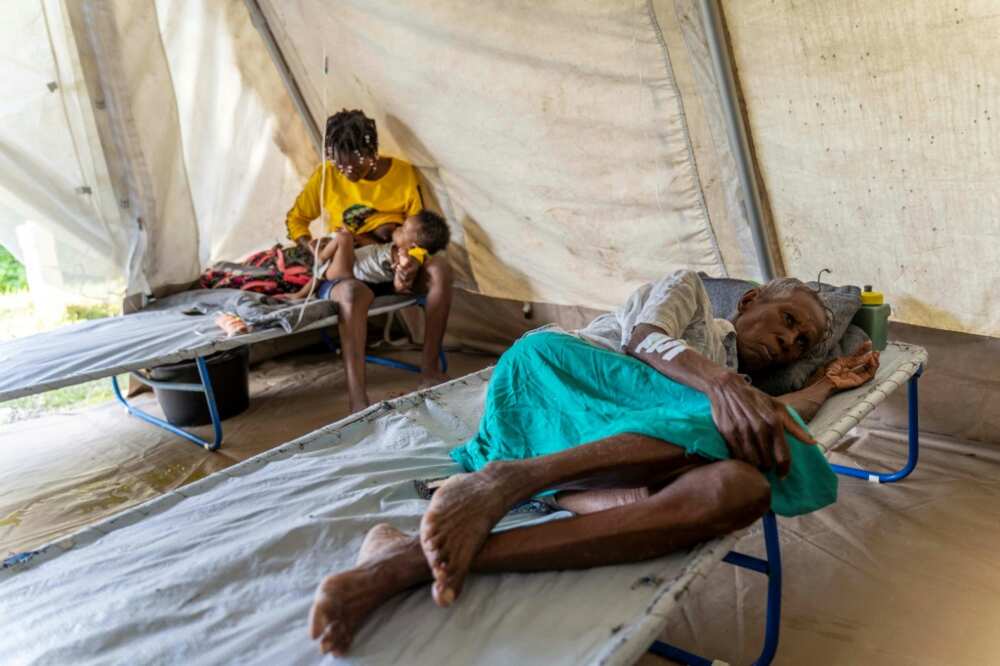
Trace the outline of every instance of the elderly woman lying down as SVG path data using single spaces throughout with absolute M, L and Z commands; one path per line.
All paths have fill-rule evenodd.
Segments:
M 469 473 L 451 477 L 434 495 L 417 535 L 405 534 L 386 524 L 378 525 L 367 534 L 355 568 L 326 577 L 319 586 L 309 621 L 310 634 L 325 652 L 343 655 L 366 617 L 392 595 L 430 581 L 434 600 L 446 607 L 459 596 L 467 573 L 520 572 L 596 567 L 657 557 L 747 526 L 771 509 L 788 516 L 818 509 L 836 500 L 836 479 L 801 419 L 810 419 L 833 392 L 858 386 L 875 376 L 879 356 L 868 345 L 819 369 L 804 389 L 775 399 L 753 387 L 753 379 L 771 368 L 796 362 L 830 334 L 832 317 L 815 293 L 796 279 L 780 279 L 744 293 L 732 321 L 715 319 L 704 285 L 695 273 L 684 271 L 638 289 L 619 311 L 600 317 L 576 334 L 550 329 L 527 334 L 502 356 L 493 374 L 477 436 L 451 454 Z M 513 505 L 540 494 L 577 516 L 495 534 L 490 531 Z

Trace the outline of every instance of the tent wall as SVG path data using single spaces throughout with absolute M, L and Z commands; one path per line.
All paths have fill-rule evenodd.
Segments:
M 893 324 L 890 328 L 890 338 L 919 344 L 929 351 L 929 363 L 927 371 L 921 381 L 921 427 L 923 431 L 941 434 L 970 441 L 1000 445 L 1000 394 L 996 379 L 1000 374 L 1000 340 L 993 337 L 973 335 L 903 324 Z M 886 426 L 902 429 L 906 427 L 906 395 L 901 391 L 893 395 L 877 412 Z M 982 455 L 997 457 L 1000 451 L 995 450 Z
M 464 286 L 492 296 L 609 308 L 637 284 L 678 267 L 758 277 L 694 0 L 450 4 L 299 0 L 260 3 L 317 121 L 342 106 L 365 108 L 379 119 L 385 149 L 421 166 L 429 194 L 454 225 L 456 240 L 451 256 Z M 16 228 L 30 221 L 55 248 L 48 269 L 71 283 L 123 278 L 131 293 L 193 279 L 208 262 L 240 255 L 283 237 L 282 216 L 316 160 L 308 138 L 241 0 L 182 3 L 175 0 L 86 0 L 80 3 L 9 3 L 2 28 L 8 55 L 0 61 L 10 94 L 0 106 L 0 206 L 2 242 L 22 255 Z M 886 291 L 900 322 L 996 336 L 1000 321 L 988 272 L 999 230 L 993 188 L 999 174 L 992 105 L 1000 85 L 991 39 L 1000 25 L 988 2 L 803 3 L 750 1 L 724 3 L 741 84 L 786 269 L 806 278 L 829 266 L 836 282 L 874 283 Z M 330 75 L 322 75 L 323 54 L 330 56 Z
M 170 71 L 165 57 L 153 1 L 133 2 L 126 0 L 90 0 L 85 6 L 86 28 L 94 50 L 102 94 L 108 102 L 118 159 L 124 162 L 129 185 L 128 206 L 145 233 L 146 243 L 143 259 L 143 271 L 149 286 L 188 282 L 198 273 L 197 255 L 190 250 L 197 242 L 198 232 L 180 145 L 177 109 Z
M 654 13 L 668 53 L 675 82 L 681 98 L 690 140 L 704 198 L 728 273 L 734 277 L 759 278 L 762 274 L 757 261 L 752 237 L 744 206 L 744 193 L 741 188 L 736 165 L 727 134 L 719 93 L 719 84 L 714 75 L 698 0 L 657 0 L 647 3 L 647 10 Z M 772 259 L 780 265 L 780 256 L 776 246 L 771 249 Z M 769 211 L 765 210 L 765 223 L 770 225 Z
M 234 259 L 284 238 L 283 216 L 318 159 L 241 0 L 211 0 L 187 4 L 172 0 L 86 0 L 82 2 L 43 1 L 5 4 L 0 32 L 6 51 L 0 62 L 6 93 L 0 111 L 0 243 L 35 266 L 31 273 L 73 291 L 102 297 L 139 293 L 191 282 L 206 265 L 221 259 Z
M 90 92 L 87 87 L 77 44 L 64 3 L 53 0 L 29 3 L 5 2 L 0 27 L 0 43 L 4 44 L 5 56 L 0 59 L 0 78 L 4 83 L 4 94 L 0 104 L 0 242 L 20 259 L 29 261 L 32 272 L 47 286 L 84 296 L 99 297 L 122 288 L 129 271 L 128 262 L 139 240 L 138 229 L 121 213 L 104 157 Z
M 679 267 L 756 277 L 752 248 L 729 175 L 733 174 L 720 124 L 705 117 L 713 107 L 706 61 L 699 61 L 698 25 L 686 3 L 570 2 L 389 3 L 300 1 L 259 3 L 317 122 L 342 107 L 362 108 L 377 118 L 382 149 L 417 163 L 457 234 L 452 259 L 465 285 L 486 294 L 510 298 L 607 307 L 621 301 L 633 287 Z M 324 54 L 330 59 L 329 74 L 324 76 Z
M 110 100 L 119 158 L 125 162 L 135 212 L 148 235 L 143 268 L 151 288 L 191 282 L 212 261 L 235 258 L 280 240 L 283 217 L 316 157 L 242 4 L 235 0 L 182 3 L 169 0 L 91 0 L 85 4 L 86 26 L 94 46 L 102 90 Z
M 796 2 L 792 0 L 730 0 L 723 3 L 753 135 L 788 274 L 808 277 L 829 266 L 836 281 L 874 284 L 886 292 L 897 320 L 917 325 L 993 336 L 1000 335 L 1000 313 L 993 270 L 1000 233 L 997 186 L 1000 181 L 1000 115 L 1000 52 L 995 47 L 1000 21 L 994 2 L 971 0 L 947 2 L 851 0 L 843 2 Z
M 190 3 L 183 0 L 156 0 L 156 11 L 177 105 L 179 136 L 198 232 L 198 261 L 200 268 L 220 259 L 237 259 L 266 245 L 285 240 L 284 216 L 318 161 L 317 155 L 243 3 L 237 0 Z
M 439 207 L 453 225 L 455 242 L 450 254 L 464 287 L 496 296 L 608 307 L 621 300 L 634 286 L 679 267 L 752 277 L 758 274 L 697 15 L 690 1 L 522 3 L 384 3 L 299 1 L 260 3 L 316 121 L 342 107 L 362 107 L 379 121 L 384 151 L 411 160 L 422 169 L 429 205 Z M 102 195 L 114 206 L 129 243 L 118 242 L 111 253 L 97 241 L 86 246 L 112 258 L 112 271 L 127 276 L 129 294 L 186 284 L 212 261 L 235 258 L 284 238 L 283 218 L 318 157 L 242 1 L 228 0 L 185 3 L 175 0 L 90 0 L 74 3 L 47 2 L 76 16 L 73 33 L 93 89 L 83 106 L 97 116 L 94 149 L 112 168 Z M 54 196 L 44 190 L 40 198 L 51 207 Z M 93 227 L 95 212 L 78 214 Z M 322 75 L 325 54 L 331 64 L 329 75 Z

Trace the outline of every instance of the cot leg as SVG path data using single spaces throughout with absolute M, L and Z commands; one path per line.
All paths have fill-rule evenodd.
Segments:
M 919 367 L 909 381 L 908 386 L 908 458 L 906 464 L 899 471 L 888 473 L 882 473 L 846 466 L 831 464 L 833 471 L 839 474 L 867 480 L 873 483 L 891 483 L 899 481 L 907 477 L 915 468 L 918 462 L 919 448 L 919 407 L 918 384 L 923 368 Z
M 214 433 L 214 438 L 211 443 L 166 421 L 141 410 L 131 405 L 122 394 L 116 375 L 111 378 L 113 391 L 117 400 L 124 406 L 129 414 L 149 423 L 164 429 L 210 451 L 214 451 L 220 448 L 223 437 L 222 426 L 213 389 L 206 362 L 203 357 L 196 357 L 196 364 L 201 382 L 200 384 L 192 384 L 169 382 L 153 382 L 139 375 L 132 373 L 138 380 L 148 385 L 161 387 L 167 389 L 200 392 L 205 394 Z
M 725 562 L 765 574 L 768 578 L 767 604 L 764 643 L 760 656 L 753 662 L 753 666 L 767 666 L 772 662 L 777 650 L 780 626 L 782 579 L 781 559 L 777 525 L 775 514 L 770 511 L 762 517 L 766 556 L 767 560 L 732 551 L 723 558 Z M 655 641 L 648 650 L 654 654 L 688 666 L 712 666 L 713 661 L 686 651 L 661 641 Z
M 758 659 L 754 662 L 754 666 L 768 666 L 772 661 L 778 648 L 781 612 L 782 574 L 781 559 L 776 518 L 773 512 L 769 512 L 763 518 L 764 537 L 768 569 L 767 573 L 768 577 L 767 605 L 764 646 Z
M 650 647 L 648 651 L 658 656 L 676 663 L 688 666 L 713 666 L 713 661 L 699 656 L 667 643 L 657 640 Z
M 417 366 L 403 361 L 367 354 L 365 354 L 365 362 L 373 364 L 393 368 L 419 374 L 421 369 Z

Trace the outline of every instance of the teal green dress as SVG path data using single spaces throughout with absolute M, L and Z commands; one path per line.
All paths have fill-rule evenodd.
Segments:
M 730 457 L 728 449 L 712 418 L 710 402 L 703 393 L 671 380 L 647 364 L 624 354 L 604 349 L 565 333 L 541 332 L 522 337 L 501 358 L 491 377 L 483 416 L 476 436 L 451 452 L 451 457 L 469 471 L 479 470 L 490 461 L 527 459 L 551 454 L 623 433 L 643 434 L 683 448 L 690 454 L 718 461 Z M 780 515 L 791 516 L 814 511 L 837 500 L 837 479 L 819 448 L 805 444 L 786 433 L 792 459 L 791 472 L 782 480 L 772 472 L 766 473 L 772 489 L 772 509 Z M 798 423 L 806 425 L 792 408 L 788 408 Z

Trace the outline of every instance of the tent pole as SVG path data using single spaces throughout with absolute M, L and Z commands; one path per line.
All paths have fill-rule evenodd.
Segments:
M 290 70 L 269 26 L 268 22 L 259 5 L 257 0 L 244 0 L 250 15 L 252 23 L 262 37 L 268 52 L 292 100 L 295 107 L 305 124 L 317 154 L 321 156 L 323 141 L 319 128 L 307 105 L 300 88 Z
M 719 93 L 730 146 L 733 152 L 744 197 L 745 211 L 750 223 L 750 228 L 759 267 L 765 281 L 775 278 L 775 266 L 770 250 L 762 212 L 761 197 L 749 145 L 746 128 L 739 107 L 735 80 L 726 42 L 719 0 L 698 0 L 708 48 Z

